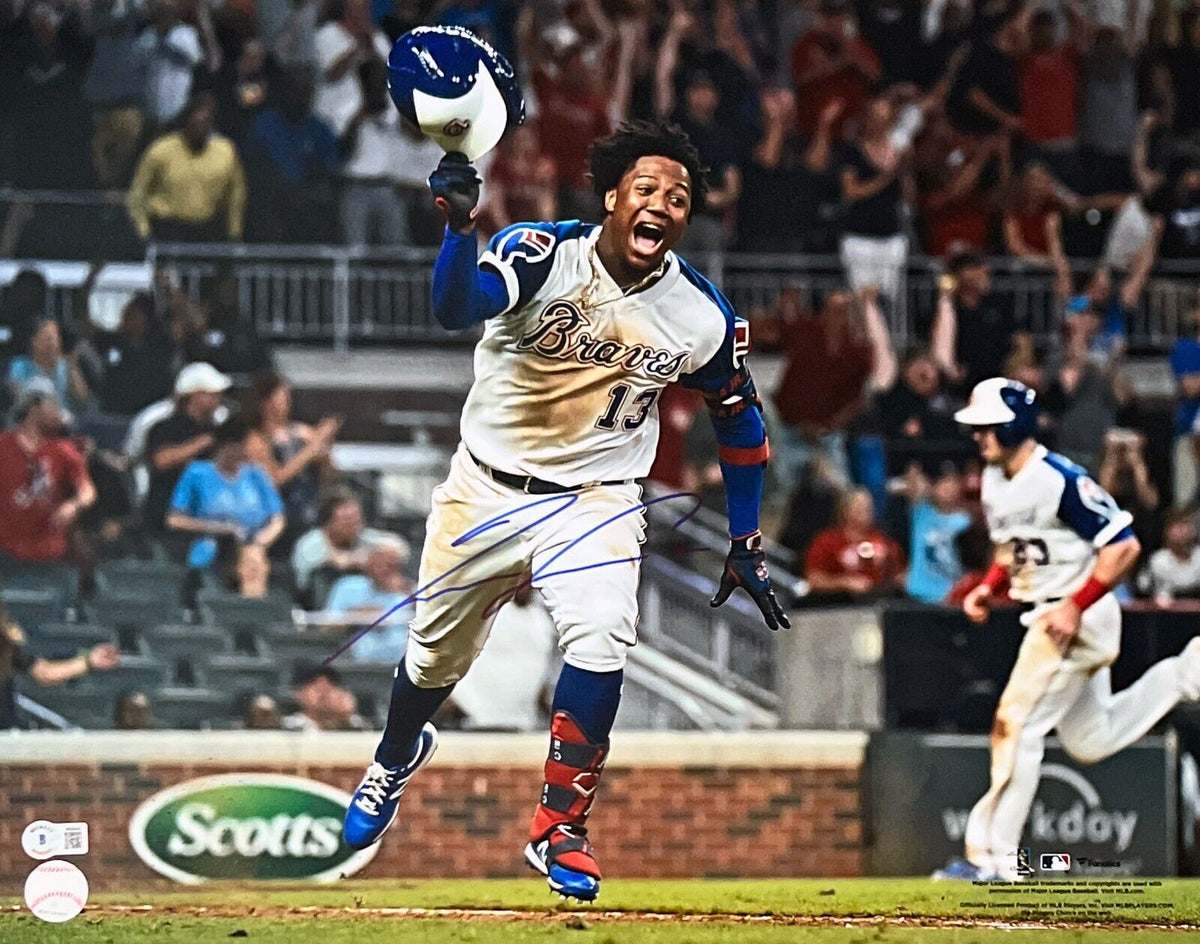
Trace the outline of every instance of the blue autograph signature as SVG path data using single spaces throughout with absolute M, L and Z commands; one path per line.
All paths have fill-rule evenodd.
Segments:
M 550 566 L 574 547 L 611 524 L 633 513 L 638 513 L 654 505 L 678 499 L 690 499 L 693 505 L 671 526 L 675 530 L 694 516 L 701 504 L 699 494 L 689 492 L 680 492 L 658 497 L 624 510 L 595 526 L 568 543 L 531 573 L 523 572 L 500 574 L 463 584 L 447 584 L 447 579 L 457 572 L 569 508 L 579 500 L 578 492 L 553 495 L 504 512 L 472 528 L 454 540 L 452 546 L 457 547 L 512 522 L 515 514 L 544 506 L 551 506 L 547 513 L 507 534 L 416 590 L 369 625 L 354 633 L 333 653 L 324 660 L 324 664 L 330 664 L 349 649 L 361 638 L 386 620 L 392 613 L 415 602 L 428 602 L 446 594 L 465 591 L 491 582 L 513 580 L 517 582 L 506 584 L 484 610 L 484 616 L 490 616 L 506 602 L 537 580 L 607 566 L 641 561 L 645 555 L 607 560 L 575 567 L 550 571 Z

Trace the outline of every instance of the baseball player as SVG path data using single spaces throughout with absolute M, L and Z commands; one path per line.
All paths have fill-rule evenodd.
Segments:
M 980 382 L 955 418 L 969 428 L 987 466 L 982 477 L 982 503 L 997 557 L 982 582 L 966 596 L 962 608 L 974 623 L 987 620 L 991 596 L 1008 580 L 1012 597 L 1032 607 L 1021 619 L 1028 628 L 996 712 L 991 735 L 991 784 L 969 815 L 965 836 L 966 856 L 934 874 L 937 878 L 1014 879 L 1014 857 L 1038 785 L 1045 737 L 1055 728 L 1064 747 L 1078 762 L 1091 763 L 1107 758 L 1143 735 L 1181 699 L 1200 699 L 1200 639 L 1191 640 L 1181 655 L 1160 661 L 1132 686 L 1114 696 L 1108 670 L 1120 651 L 1121 610 L 1111 590 L 1131 572 L 1141 548 L 1130 527 L 1132 519 L 1083 469 L 1035 442 L 1038 409 L 1034 391 L 1015 381 L 997 377 Z
M 488 636 L 496 608 L 524 581 L 540 591 L 554 619 L 564 663 L 553 697 L 550 751 L 524 857 L 562 895 L 590 901 L 598 895 L 601 873 L 585 827 L 609 748 L 627 650 L 636 643 L 638 561 L 645 525 L 638 478 L 648 474 L 658 443 L 657 399 L 668 382 L 679 381 L 704 395 L 716 430 L 729 510 L 731 545 L 713 607 L 722 604 L 737 586 L 748 590 L 772 630 L 789 624 L 772 591 L 758 529 L 760 493 L 768 450 L 757 393 L 746 362 L 749 328 L 715 287 L 672 251 L 704 191 L 700 158 L 684 133 L 674 125 L 633 123 L 595 144 L 590 155 L 591 177 L 605 210 L 603 224 L 523 222 L 498 233 L 478 260 L 474 223 L 480 180 L 462 154 L 449 153 L 429 181 L 447 225 L 433 278 L 433 308 L 449 330 L 484 325 L 475 353 L 475 380 L 462 411 L 461 438 L 448 478 L 434 491 L 408 649 L 397 671 L 384 736 L 347 812 L 343 836 L 357 849 L 376 842 L 394 819 L 403 788 L 436 750 L 436 730 L 427 722 L 467 671 Z

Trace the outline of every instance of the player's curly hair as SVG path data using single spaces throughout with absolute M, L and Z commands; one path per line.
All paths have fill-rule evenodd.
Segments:
M 608 191 L 616 188 L 625 174 L 641 157 L 660 156 L 679 162 L 687 170 L 692 182 L 692 208 L 699 206 L 707 189 L 706 180 L 708 169 L 704 166 L 699 153 L 683 129 L 676 124 L 665 122 L 630 121 L 622 124 L 611 134 L 593 144 L 589 153 L 590 176 L 594 190 L 602 199 Z

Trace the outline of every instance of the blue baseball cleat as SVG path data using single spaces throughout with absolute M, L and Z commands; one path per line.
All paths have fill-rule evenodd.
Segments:
M 343 837 L 347 845 L 356 849 L 363 849 L 377 842 L 391 825 L 397 815 L 399 801 L 408 783 L 417 772 L 430 761 L 437 748 L 437 731 L 432 724 L 426 722 L 419 736 L 415 755 L 409 763 L 397 769 L 390 769 L 376 761 L 369 766 L 363 779 L 354 794 L 344 820 Z
M 557 827 L 545 838 L 535 843 L 530 841 L 525 850 L 525 857 L 529 866 L 545 876 L 551 890 L 563 896 L 586 902 L 594 901 L 598 897 L 600 889 L 600 876 L 569 868 L 557 861 L 559 855 L 572 852 L 588 857 L 584 860 L 594 868 L 595 864 L 590 845 L 587 841 L 585 829 L 564 824 Z
M 1001 878 L 998 873 L 984 869 L 962 858 L 955 858 L 945 868 L 935 871 L 931 877 L 935 880 L 988 881 L 995 881 Z

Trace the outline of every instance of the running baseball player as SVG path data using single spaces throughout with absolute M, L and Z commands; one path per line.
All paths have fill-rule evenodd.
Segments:
M 1200 699 L 1200 639 L 1192 639 L 1180 655 L 1160 661 L 1124 692 L 1112 694 L 1109 668 L 1120 652 L 1121 608 L 1111 591 L 1132 571 L 1141 548 L 1130 527 L 1133 519 L 1081 468 L 1036 442 L 1038 408 L 1034 391 L 1017 382 L 997 377 L 980 382 L 955 420 L 969 427 L 986 466 L 982 480 L 982 503 L 997 557 L 982 582 L 967 595 L 962 606 L 972 622 L 986 622 L 991 597 L 1004 582 L 1011 582 L 1010 596 L 1032 607 L 1021 619 L 1028 628 L 995 715 L 991 737 L 991 784 L 969 815 L 965 836 L 966 859 L 956 859 L 935 878 L 1014 879 L 1014 857 L 1038 785 L 1045 738 L 1055 728 L 1065 750 L 1080 763 L 1094 763 L 1111 756 L 1143 735 L 1179 701 Z
M 748 591 L 771 629 L 790 625 L 771 588 L 758 529 L 760 495 L 768 448 L 755 387 L 747 366 L 748 326 L 713 285 L 672 252 L 704 190 L 700 156 L 675 125 L 632 123 L 594 145 L 590 157 L 591 178 L 605 209 L 603 224 L 524 222 L 500 231 L 477 260 L 475 218 L 480 181 L 463 155 L 449 153 L 429 181 L 447 224 L 433 279 L 433 309 L 449 330 L 484 325 L 475 353 L 475 380 L 462 411 L 461 440 L 446 481 L 435 490 L 420 567 L 416 614 L 404 660 L 398 668 L 384 736 L 346 815 L 345 842 L 358 849 L 376 842 L 392 822 L 404 787 L 436 750 L 436 731 L 428 721 L 483 648 L 497 607 L 524 580 L 540 591 L 553 617 L 565 663 L 553 695 L 550 751 L 524 857 L 562 895 L 590 901 L 597 896 L 602 875 L 586 830 L 619 701 L 626 651 L 636 643 L 638 573 L 645 523 L 638 478 L 648 474 L 658 441 L 657 399 L 668 382 L 679 381 L 704 395 L 716 430 L 729 514 L 731 545 L 713 607 L 722 604 L 738 586 Z

